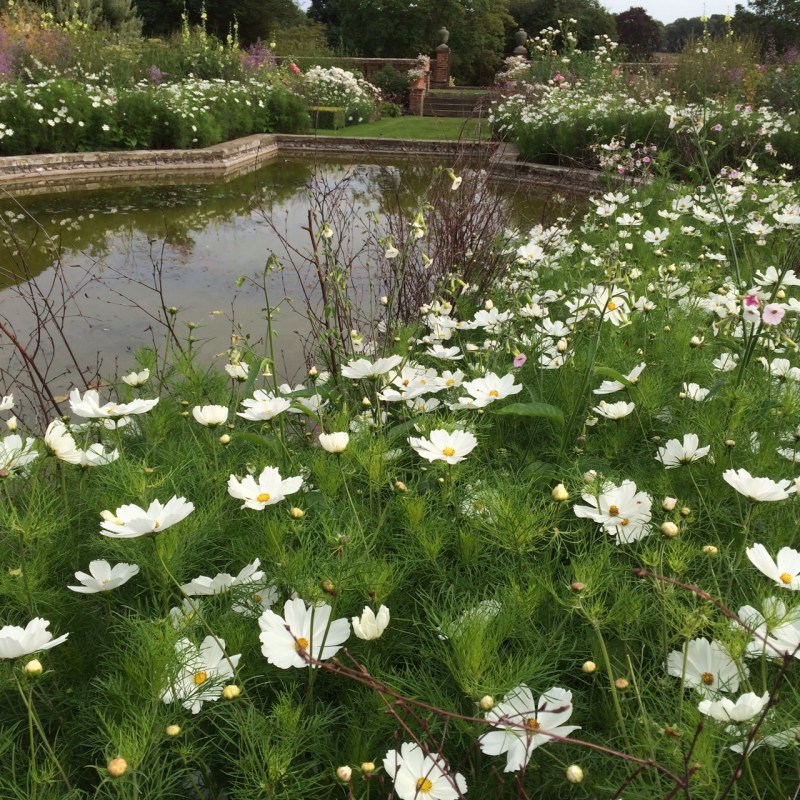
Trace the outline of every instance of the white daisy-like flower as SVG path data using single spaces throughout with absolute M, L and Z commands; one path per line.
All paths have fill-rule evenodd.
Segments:
M 272 584 L 263 581 L 259 584 L 247 584 L 247 591 L 232 607 L 233 611 L 247 617 L 258 618 L 265 611 L 271 609 L 280 596 L 280 591 L 278 587 Z
M 682 397 L 696 402 L 700 402 L 706 399 L 711 390 L 701 387 L 695 383 L 688 383 L 684 382 L 683 385 Z
M 57 646 L 67 640 L 69 634 L 64 634 L 54 640 L 51 632 L 47 630 L 51 622 L 38 617 L 31 620 L 24 628 L 12 625 L 7 625 L 0 628 L 0 659 L 15 659 Z
M 193 407 L 192 412 L 194 418 L 196 422 L 207 427 L 216 427 L 227 422 L 229 410 L 226 406 L 210 404 L 212 405 L 198 406 Z
M 462 387 L 471 398 L 460 398 L 459 402 L 466 406 L 477 408 L 484 407 L 495 401 L 520 392 L 523 388 L 521 384 L 516 384 L 514 375 L 509 373 L 501 377 L 492 372 L 487 372 L 483 377 L 461 383 Z
M 766 691 L 761 697 L 752 692 L 749 692 L 740 696 L 735 702 L 728 698 L 722 698 L 714 701 L 707 699 L 702 700 L 698 705 L 698 709 L 701 713 L 718 721 L 740 723 L 745 722 L 760 714 L 769 702 L 770 696 Z
M 209 596 L 219 594 L 233 587 L 247 585 L 261 581 L 264 576 L 264 572 L 259 570 L 260 561 L 257 557 L 252 563 L 247 565 L 235 576 L 228 573 L 219 573 L 213 578 L 206 576 L 200 576 L 181 586 L 181 591 L 188 596 Z
M 744 468 L 738 470 L 730 469 L 723 473 L 723 479 L 738 492 L 754 502 L 772 502 L 787 499 L 795 489 L 793 482 L 787 478 L 777 482 L 768 478 L 754 477 Z
M 139 372 L 134 371 L 126 375 L 122 376 L 122 381 L 128 385 L 135 387 L 139 387 L 145 384 L 149 380 L 150 374 L 149 368 L 145 368 Z
M 355 636 L 363 640 L 375 640 L 381 636 L 390 622 L 390 614 L 389 610 L 386 606 L 381 605 L 377 613 L 373 612 L 372 609 L 366 606 L 363 611 L 361 617 L 352 617 L 352 626 Z
M 81 452 L 78 447 L 73 436 L 62 420 L 56 419 L 49 423 L 44 436 L 44 441 L 49 450 L 60 460 L 73 464 L 81 464 Z
M 139 573 L 140 569 L 138 565 L 125 563 L 121 563 L 111 566 L 107 560 L 96 560 L 89 563 L 89 573 L 76 572 L 75 577 L 81 585 L 77 586 L 68 586 L 67 588 L 77 593 L 90 594 L 109 591 L 126 583 L 134 576 Z
M 738 618 L 753 630 L 753 636 L 747 645 L 746 652 L 749 657 L 760 658 L 765 655 L 770 658 L 779 659 L 786 657 L 800 658 L 800 608 L 787 609 L 783 601 L 775 597 L 766 597 L 762 602 L 763 613 L 750 605 L 742 607 L 738 610 Z
M 477 438 L 470 432 L 456 430 L 450 433 L 442 429 L 438 429 L 430 432 L 428 439 L 423 438 L 409 437 L 409 443 L 418 454 L 430 462 L 441 460 L 448 464 L 453 465 L 463 461 L 466 457 L 477 445 Z
M 593 412 L 608 419 L 617 420 L 626 417 L 634 411 L 635 407 L 635 403 L 622 401 L 611 403 L 601 400 L 598 405 L 592 408 Z
M 226 656 L 224 652 L 225 641 L 208 635 L 203 641 L 199 648 L 186 638 L 180 639 L 174 647 L 181 662 L 181 668 L 169 687 L 162 695 L 163 702 L 167 704 L 182 700 L 181 705 L 195 715 L 199 712 L 203 703 L 216 701 L 222 694 L 224 682 L 233 676 L 241 655 Z
M 746 550 L 747 557 L 756 568 L 773 581 L 780 587 L 796 591 L 800 590 L 800 552 L 792 548 L 784 547 L 780 549 L 775 560 L 769 554 L 767 550 L 762 544 L 757 543 Z
M 349 434 L 346 432 L 336 432 L 332 433 L 321 433 L 319 436 L 319 442 L 322 448 L 327 452 L 337 454 L 343 452 L 347 447 L 349 443 Z
M 245 501 L 242 507 L 260 511 L 269 505 L 273 505 L 283 500 L 285 496 L 296 492 L 301 488 L 303 481 L 302 475 L 283 479 L 277 468 L 268 466 L 263 469 L 257 480 L 251 475 L 247 475 L 244 479 L 240 480 L 234 475 L 230 475 L 228 483 L 228 491 L 231 496 Z
M 249 369 L 249 365 L 243 361 L 239 361 L 235 363 L 230 363 L 225 365 L 225 370 L 230 377 L 237 381 L 242 382 L 247 380 Z
M 619 391 L 625 388 L 628 385 L 616 380 L 604 380 L 601 384 L 599 388 L 593 390 L 593 393 L 602 395 L 609 394 Z M 636 384 L 640 375 L 646 367 L 646 363 L 642 362 L 634 367 L 628 375 L 624 376 L 627 381 L 632 384 Z
M 437 754 L 424 753 L 418 744 L 405 742 L 400 745 L 400 752 L 394 749 L 388 751 L 383 760 L 384 770 L 393 782 L 395 794 L 402 800 L 422 800 L 427 797 L 433 800 L 456 800 L 464 795 L 467 790 L 466 779 L 459 773 L 450 773 L 446 762 L 442 756 Z
M 249 398 L 242 401 L 242 405 L 246 410 L 242 412 L 237 412 L 238 416 L 251 421 L 267 421 L 288 410 L 291 406 L 291 401 L 284 397 L 280 396 L 276 396 L 263 390 L 256 390 L 252 398 Z
M 398 355 L 394 355 L 389 357 L 377 359 L 375 362 L 371 362 L 366 359 L 355 359 L 342 366 L 341 373 L 343 377 L 355 380 L 367 378 L 373 378 L 381 376 L 396 368 L 402 361 L 402 356 Z
M 706 456 L 710 450 L 710 446 L 699 447 L 699 438 L 695 433 L 684 434 L 683 442 L 676 439 L 669 439 L 664 446 L 659 448 L 656 459 L 663 463 L 666 469 L 676 468 L 696 461 Z
M 306 656 L 319 661 L 334 657 L 350 635 L 350 626 L 346 617 L 331 621 L 332 608 L 323 602 L 307 606 L 300 597 L 285 601 L 283 618 L 268 609 L 259 618 L 261 650 L 268 662 L 280 668 L 303 668 L 309 666 Z
M 554 737 L 567 737 L 581 726 L 564 725 L 573 712 L 572 692 L 558 687 L 551 688 L 535 701 L 530 690 L 525 684 L 521 684 L 506 695 L 503 701 L 491 709 L 486 715 L 486 720 L 496 729 L 480 736 L 478 741 L 482 752 L 491 755 L 506 755 L 505 772 L 517 771 L 524 768 L 530 760 L 533 750 L 552 741 Z
M 6 411 L 11 409 L 14 405 L 14 398 L 13 394 L 5 395 L 0 398 L 0 412 Z
M 120 454 L 118 449 L 106 449 L 101 443 L 94 443 L 84 451 L 78 451 L 80 455 L 80 460 L 79 465 L 84 468 L 102 466 L 112 463 L 118 459 Z
M 36 439 L 29 437 L 24 440 L 17 434 L 9 434 L 0 441 L 0 470 L 6 470 L 10 472 L 17 470 L 21 471 L 40 455 L 34 448 Z
M 635 482 L 627 480 L 618 486 L 609 482 L 603 485 L 602 490 L 597 496 L 588 492 L 582 493 L 582 499 L 590 505 L 575 505 L 573 510 L 577 517 L 591 519 L 600 524 L 606 532 L 615 537 L 616 544 L 626 544 L 637 541 L 647 535 L 650 531 L 652 499 L 646 492 L 638 491 Z
M 740 675 L 739 668 L 730 655 L 720 643 L 703 638 L 687 641 L 683 651 L 671 651 L 668 656 L 667 663 L 668 674 L 675 677 L 682 678 L 686 687 L 695 689 L 706 697 L 713 697 L 720 692 L 735 692 L 739 689 Z M 743 668 L 745 676 L 747 671 Z
M 103 520 L 100 533 L 105 536 L 113 538 L 133 538 L 159 532 L 181 521 L 194 511 L 194 505 L 182 497 L 173 496 L 165 505 L 158 500 L 154 500 L 146 510 L 137 505 L 132 504 L 119 507 L 114 513 L 107 511 L 100 512 Z
M 69 402 L 73 413 L 78 416 L 91 419 L 106 419 L 111 418 L 115 419 L 126 416 L 142 414 L 148 412 L 159 402 L 159 398 L 149 399 L 136 399 L 127 403 L 118 403 L 110 402 L 101 404 L 99 394 L 96 390 L 91 389 L 86 391 L 82 396 L 77 388 L 73 388 L 69 395 Z
M 439 344 L 435 344 L 426 350 L 426 354 L 437 359 L 454 361 L 463 359 L 464 357 L 459 348 L 457 346 L 446 348 Z

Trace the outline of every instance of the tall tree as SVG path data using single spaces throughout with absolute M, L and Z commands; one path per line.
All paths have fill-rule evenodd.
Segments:
M 531 37 L 535 36 L 546 27 L 557 27 L 559 20 L 576 19 L 577 23 L 573 29 L 578 38 L 577 47 L 586 50 L 593 48 L 595 36 L 604 34 L 616 39 L 616 27 L 614 16 L 599 4 L 599 0 L 510 0 L 509 11 L 517 26 L 525 29 Z
M 508 12 L 508 0 L 312 0 L 309 16 L 327 25 L 329 42 L 334 49 L 349 55 L 369 57 L 413 57 L 420 53 L 430 54 L 439 42 L 438 31 L 443 25 L 449 29 L 453 69 L 462 82 L 479 81 L 491 76 L 499 63 L 504 49 L 505 26 L 511 22 Z
M 619 44 L 625 46 L 630 57 L 636 59 L 649 57 L 660 48 L 662 36 L 662 26 L 647 13 L 643 7 L 633 7 L 615 16 Z
M 740 5 L 736 5 L 736 13 L 733 20 L 734 31 L 742 35 L 751 35 L 759 39 L 766 50 L 782 53 L 791 48 L 797 48 L 800 43 L 800 0 L 749 0 L 747 9 Z

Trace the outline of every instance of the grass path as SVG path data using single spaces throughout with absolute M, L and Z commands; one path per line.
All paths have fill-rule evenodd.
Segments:
M 395 118 L 385 118 L 375 122 L 351 126 L 338 130 L 318 130 L 319 135 L 346 137 L 369 138 L 392 138 L 416 140 L 429 140 L 488 139 L 490 135 L 489 126 L 485 120 L 476 119 L 404 116 Z

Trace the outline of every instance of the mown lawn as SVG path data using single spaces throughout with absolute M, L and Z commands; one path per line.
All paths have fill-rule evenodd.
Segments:
M 385 118 L 375 122 L 351 126 L 336 131 L 319 129 L 319 134 L 329 136 L 368 138 L 388 138 L 428 140 L 488 139 L 490 135 L 489 126 L 485 120 L 475 119 L 403 116 L 398 118 Z

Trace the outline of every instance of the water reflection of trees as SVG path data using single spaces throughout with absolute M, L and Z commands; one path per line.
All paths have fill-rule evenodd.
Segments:
M 0 230 L 0 245 L 8 255 L 0 266 L 0 291 L 39 274 L 64 258 L 75 258 L 79 252 L 95 263 L 102 262 L 117 246 L 118 241 L 139 235 L 148 240 L 166 240 L 177 252 L 190 253 L 196 245 L 196 235 L 215 225 L 221 225 L 252 215 L 256 209 L 281 205 L 298 192 L 298 188 L 310 180 L 314 168 L 310 162 L 279 162 L 229 182 L 203 185 L 134 187 L 65 193 L 51 196 L 36 196 L 15 201 L 7 200 L 0 203 L 0 211 L 7 223 L 5 231 Z

